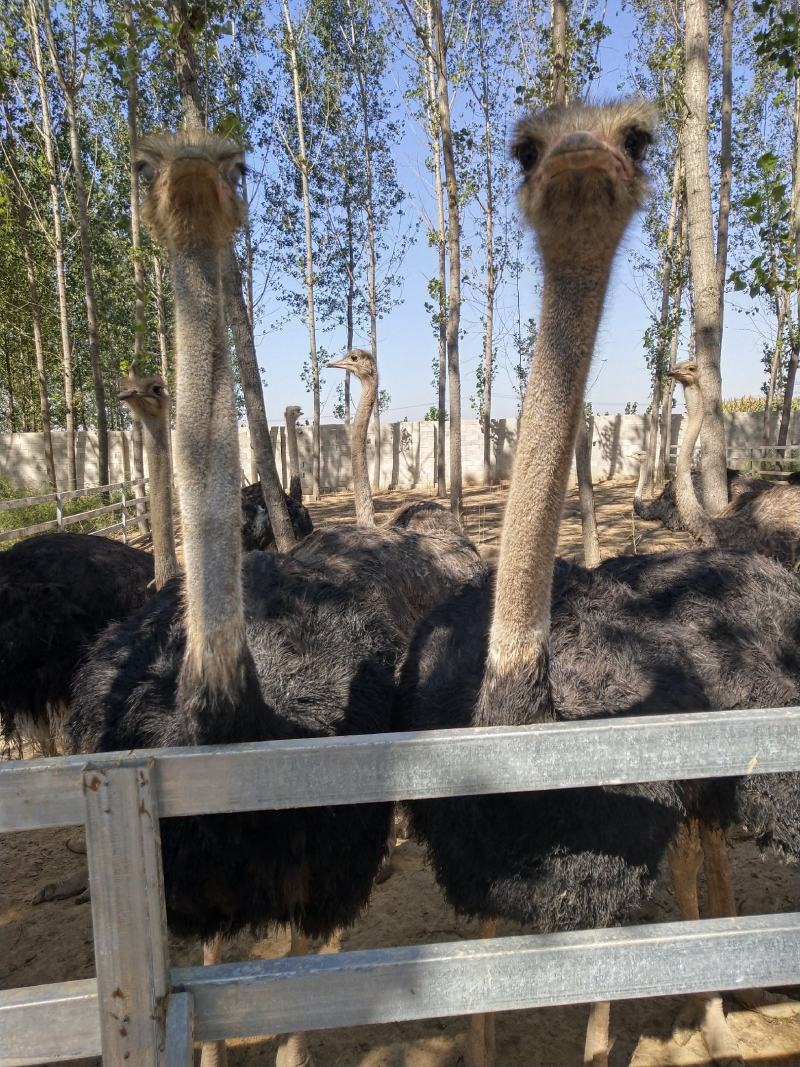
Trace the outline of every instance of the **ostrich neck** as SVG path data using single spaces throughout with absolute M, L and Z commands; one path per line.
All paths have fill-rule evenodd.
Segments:
M 680 518 L 693 537 L 705 545 L 712 547 L 717 544 L 717 539 L 708 515 L 697 497 L 691 475 L 692 464 L 695 446 L 700 433 L 703 420 L 703 405 L 702 396 L 698 385 L 684 385 L 684 392 L 687 414 L 687 423 L 677 458 L 675 480 L 675 497 L 677 510 Z
M 299 477 L 300 473 L 298 444 L 296 422 L 295 418 L 290 418 L 286 420 L 288 448 L 289 452 L 290 478 L 294 478 Z
M 173 251 L 176 327 L 176 375 L 177 397 L 175 457 L 184 546 L 186 584 L 185 603 L 186 653 L 181 675 L 181 686 L 233 691 L 244 659 L 250 660 L 246 651 L 241 576 L 240 496 L 240 467 L 237 424 L 231 369 L 224 324 L 218 249 L 210 248 Z
M 367 440 L 370 420 L 377 393 L 377 385 L 372 377 L 361 381 L 362 389 L 352 428 L 352 465 L 356 524 L 370 526 L 374 525 L 374 508 L 367 464 Z
M 169 429 L 168 418 L 141 419 L 147 460 L 150 483 L 150 503 L 151 525 L 155 563 L 155 589 L 161 589 L 178 571 L 173 521 Z
M 560 522 L 579 419 L 583 416 L 583 398 L 614 249 L 603 262 L 587 266 L 546 265 L 540 328 L 520 421 L 514 468 L 502 532 L 489 648 L 479 707 L 479 725 L 536 721 L 553 713 L 548 674 L 548 641 L 550 625 L 552 580 Z M 585 249 L 573 257 L 579 265 Z

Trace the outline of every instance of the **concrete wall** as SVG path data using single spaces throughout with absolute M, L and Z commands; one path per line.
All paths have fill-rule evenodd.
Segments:
M 381 486 L 432 488 L 435 482 L 436 424 L 428 422 L 382 424 L 381 431 Z M 646 443 L 647 419 L 638 415 L 594 416 L 592 430 L 592 471 L 594 481 L 634 476 L 639 472 L 636 454 Z M 21 490 L 36 490 L 47 483 L 41 434 L 0 434 L 0 479 Z M 321 426 L 322 491 L 351 488 L 350 441 L 349 430 L 340 424 Z M 763 415 L 740 413 L 725 416 L 729 457 L 734 464 L 746 462 L 749 449 L 762 443 Z M 462 421 L 462 462 L 464 482 L 468 485 L 483 482 L 483 437 L 477 420 Z M 517 419 L 493 420 L 492 462 L 501 480 L 509 478 L 517 433 Z M 109 434 L 111 482 L 131 479 L 131 449 L 130 431 L 114 431 Z M 98 481 L 96 434 L 83 432 L 77 435 L 78 485 L 95 485 Z M 311 426 L 298 425 L 298 442 L 304 490 L 311 492 Z M 278 467 L 284 486 L 288 486 L 288 454 L 284 427 L 272 427 L 271 434 Z M 56 432 L 53 441 L 59 487 L 66 487 L 65 434 Z M 246 427 L 239 430 L 243 472 L 250 481 L 256 476 Z M 789 443 L 800 443 L 800 414 L 792 415 Z M 369 470 L 374 470 L 375 436 L 370 433 L 368 441 Z M 684 419 L 673 415 L 673 443 L 678 441 Z M 449 464 L 449 433 L 445 447 Z

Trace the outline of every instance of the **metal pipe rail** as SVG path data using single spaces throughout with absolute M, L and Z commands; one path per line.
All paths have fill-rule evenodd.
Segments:
M 202 1040 L 560 1004 L 800 982 L 800 914 L 663 924 L 349 953 L 333 956 L 177 969 L 169 967 L 158 827 L 159 817 L 541 789 L 800 770 L 800 707 L 638 717 L 540 725 L 243 744 L 17 762 L 0 767 L 0 832 L 86 823 L 97 978 L 0 992 L 0 1067 L 64 1060 L 101 1053 L 107 1067 L 129 1062 L 141 1067 L 189 1067 L 193 1037 Z

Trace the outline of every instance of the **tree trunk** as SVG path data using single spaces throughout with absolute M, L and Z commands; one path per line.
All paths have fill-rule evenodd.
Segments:
M 53 242 L 57 290 L 58 294 L 64 398 L 67 471 L 68 490 L 74 490 L 77 486 L 76 440 L 73 362 L 70 332 L 64 256 L 64 244 L 57 179 L 58 172 L 55 160 L 54 138 L 46 78 L 38 33 L 38 16 L 33 0 L 28 0 L 28 27 L 32 50 L 32 58 L 38 86 L 42 113 L 42 130 L 50 196 L 51 211 L 53 223 Z
M 591 442 L 587 428 L 586 417 L 579 418 L 575 449 L 576 470 L 581 517 L 584 554 L 584 565 L 589 568 L 596 567 L 601 561 L 600 544 L 596 519 L 591 466 Z
M 430 5 L 434 36 L 434 51 L 437 80 L 437 106 L 441 136 L 447 198 L 447 230 L 449 261 L 449 278 L 447 328 L 448 379 L 450 399 L 450 497 L 452 514 L 460 521 L 462 510 L 461 417 L 461 400 L 459 354 L 459 338 L 461 299 L 460 214 L 458 199 L 458 188 L 451 123 L 446 52 L 446 40 L 440 0 L 430 0 Z
M 494 207 L 493 168 L 493 147 L 489 98 L 490 86 L 485 61 L 484 42 L 481 34 L 480 57 L 482 80 L 482 107 L 484 124 L 486 197 L 485 218 L 486 271 L 484 353 L 483 358 L 483 394 L 480 414 L 483 432 L 483 451 L 484 485 L 491 485 L 494 481 L 491 458 L 491 406 L 492 400 L 494 313 L 496 278 L 494 251 Z
M 796 270 L 800 261 L 800 76 L 794 79 L 794 89 L 795 97 L 793 119 L 794 154 L 792 170 L 792 190 L 791 211 L 792 243 L 794 248 Z M 787 441 L 791 416 L 791 407 L 798 364 L 800 357 L 800 284 L 795 291 L 796 303 L 796 318 L 791 327 L 790 340 L 790 354 L 778 444 L 785 445 Z
M 304 209 L 305 237 L 305 278 L 307 321 L 313 404 L 312 439 L 312 500 L 318 500 L 320 495 L 320 386 L 316 336 L 313 259 L 313 241 L 308 158 L 306 153 L 304 121 L 302 107 L 302 97 L 295 37 L 287 0 L 281 0 L 286 28 L 292 77 L 299 155 L 298 164 Z
M 657 344 L 653 369 L 653 386 L 646 460 L 644 476 L 641 487 L 643 491 L 651 488 L 654 482 L 658 442 L 659 410 L 666 369 L 665 361 L 670 314 L 670 300 L 674 269 L 674 253 L 677 229 L 676 225 L 680 212 L 681 186 L 681 166 L 680 151 L 678 151 L 674 165 L 672 190 L 661 276 L 661 300 Z
M 141 249 L 141 227 L 138 182 L 138 172 L 133 159 L 134 147 L 138 140 L 138 50 L 130 0 L 126 1 L 124 9 L 124 19 L 127 32 L 127 119 L 131 157 L 130 162 L 130 191 L 131 235 L 134 283 L 134 345 L 133 360 L 140 374 L 146 339 L 145 290 L 144 266 Z M 134 477 L 137 481 L 136 498 L 144 495 L 144 461 L 143 428 L 140 420 L 133 415 L 132 422 L 132 442 Z M 140 534 L 148 533 L 147 520 L 143 517 L 146 510 L 144 501 L 137 501 L 136 510 Z
M 679 326 L 683 289 L 686 231 L 687 226 L 685 209 L 680 214 L 680 223 L 678 243 L 679 268 L 680 272 L 672 303 L 671 317 L 674 324 L 670 341 L 670 349 L 667 369 L 671 369 L 676 365 L 680 331 Z M 661 407 L 661 437 L 659 457 L 659 466 L 660 476 L 665 480 L 669 478 L 669 468 L 671 455 L 673 395 L 675 382 L 673 378 L 667 378 Z
M 686 0 L 686 47 L 685 98 L 687 114 L 683 132 L 683 154 L 685 170 L 691 270 L 694 305 L 694 339 L 703 403 L 702 441 L 703 445 L 702 479 L 704 506 L 711 517 L 717 514 L 727 505 L 726 448 L 723 419 L 720 363 L 721 351 L 721 300 L 715 255 L 709 162 L 708 123 L 708 97 L 709 17 L 708 0 Z
M 732 71 L 733 31 L 736 0 L 722 0 L 722 86 L 720 146 L 720 179 L 716 253 L 717 283 L 720 295 L 720 333 L 724 319 L 724 299 L 727 269 L 728 238 L 732 180 L 732 113 L 733 75 Z
M 18 195 L 13 199 L 27 277 L 31 312 L 31 321 L 41 424 L 48 481 L 53 491 L 57 490 L 57 483 L 52 444 L 50 407 L 46 373 L 42 326 L 42 311 L 28 224 L 28 211 L 23 195 L 23 190 L 18 187 L 19 175 L 12 132 L 9 124 L 7 129 L 6 150 L 10 160 L 10 168 L 13 172 Z M 9 380 L 9 393 L 12 386 Z
M 350 198 L 349 185 L 346 175 L 344 179 L 346 188 L 345 199 L 347 243 L 348 281 L 346 299 L 346 351 L 353 349 L 354 340 L 355 268 L 355 256 L 352 214 L 352 204 Z M 344 423 L 348 427 L 351 422 L 351 371 L 345 370 L 343 393 Z
M 762 441 L 765 446 L 770 444 L 771 432 L 770 422 L 775 395 L 776 384 L 781 361 L 783 346 L 783 330 L 788 301 L 786 293 L 781 293 L 776 302 L 777 321 L 776 326 L 776 337 L 770 369 L 770 375 L 766 399 L 763 426 Z
M 68 127 L 74 186 L 74 193 L 78 216 L 80 252 L 84 282 L 87 323 L 87 345 L 92 373 L 96 410 L 96 422 L 98 442 L 98 461 L 99 483 L 104 486 L 109 480 L 108 426 L 100 347 L 99 326 L 94 280 L 93 263 L 82 157 L 81 155 L 77 99 L 80 84 L 73 79 L 68 79 L 57 52 L 51 24 L 49 0 L 43 0 L 44 25 L 53 68 L 63 93 Z
M 554 106 L 564 106 L 567 99 L 567 88 L 566 79 L 567 65 L 566 44 L 568 0 L 553 0 L 552 9 L 552 89 L 551 98 Z
M 294 535 L 274 457 L 266 414 L 252 326 L 243 294 L 243 281 L 235 253 L 232 247 L 222 266 L 226 315 L 233 339 L 244 397 L 252 448 L 259 471 L 263 495 L 278 550 L 287 551 L 294 542 Z M 174 0 L 170 8 L 173 20 L 178 26 L 175 39 L 175 54 L 176 70 L 183 112 L 184 127 L 189 130 L 205 130 L 205 122 L 199 103 L 196 76 L 197 62 L 188 26 L 185 0 Z
M 447 498 L 445 437 L 446 431 L 447 305 L 447 253 L 441 142 L 438 121 L 436 117 L 438 109 L 436 83 L 436 73 L 432 55 L 425 50 L 425 79 L 429 117 L 429 136 L 434 170 L 437 222 L 438 311 L 437 315 L 438 351 L 437 392 L 437 432 L 435 436 L 437 498 Z M 425 6 L 428 40 L 434 40 L 430 4 Z

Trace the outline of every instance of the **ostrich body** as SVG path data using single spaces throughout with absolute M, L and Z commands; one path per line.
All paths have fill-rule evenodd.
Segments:
M 465 726 L 512 725 L 603 716 L 794 703 L 800 695 L 800 670 L 795 633 L 800 609 L 800 585 L 785 571 L 766 560 L 732 554 L 668 556 L 667 566 L 703 573 L 713 559 L 727 581 L 696 596 L 693 628 L 674 624 L 676 602 L 619 580 L 623 559 L 590 571 L 555 559 L 559 523 L 586 378 L 614 251 L 645 190 L 640 161 L 650 136 L 651 115 L 641 104 L 558 110 L 519 124 L 513 148 L 525 172 L 520 202 L 537 235 L 545 274 L 541 323 L 522 417 L 495 584 L 487 577 L 462 589 L 421 625 L 405 665 L 398 702 L 402 725 L 413 730 Z M 667 850 L 693 811 L 724 826 L 739 814 L 747 799 L 729 782 L 680 785 L 670 783 L 413 802 L 410 806 L 415 831 L 427 847 L 438 880 L 453 907 L 490 925 L 501 917 L 533 925 L 540 931 L 601 926 L 619 922 L 647 898 Z M 474 1019 L 469 1053 L 474 1067 L 493 1063 L 493 1038 L 486 1018 Z M 721 600 L 741 613 L 734 632 L 721 634 L 714 624 Z M 605 1039 L 587 1047 L 586 1062 L 606 1063 Z
M 356 374 L 361 384 L 361 395 L 352 426 L 351 447 L 352 469 L 356 523 L 361 526 L 372 526 L 375 522 L 373 502 L 367 465 L 367 439 L 370 419 L 377 395 L 377 370 L 372 353 L 364 349 L 351 349 L 341 360 L 329 363 L 328 367 L 345 369 Z
M 800 546 L 800 488 L 794 485 L 765 483 L 767 488 L 737 494 L 722 511 L 711 518 L 701 505 L 695 492 L 690 473 L 691 459 L 703 420 L 703 408 L 696 362 L 688 361 L 677 366 L 668 373 L 683 385 L 688 418 L 687 427 L 678 455 L 675 483 L 675 498 L 679 514 L 685 526 L 695 539 L 705 546 L 752 550 L 768 556 L 792 568 L 797 565 Z
M 241 559 L 238 434 L 220 286 L 220 259 L 245 211 L 235 189 L 242 171 L 241 152 L 230 143 L 199 133 L 150 139 L 141 147 L 142 170 L 153 183 L 142 216 L 170 253 L 175 289 L 177 371 L 176 467 L 184 536 L 185 580 L 172 582 L 135 616 L 108 631 L 94 648 L 78 683 L 70 726 L 75 751 L 369 733 L 388 729 L 396 651 L 395 633 L 377 599 L 372 606 L 290 557 L 257 552 Z M 391 805 L 372 804 L 355 808 L 333 807 L 168 821 L 161 827 L 167 908 L 171 928 L 207 939 L 245 928 L 291 923 L 299 935 L 327 937 L 353 921 L 367 900 L 385 849 Z M 280 1046 L 280 1064 L 311 1062 L 297 1034 Z
M 275 539 L 268 512 L 265 506 L 261 483 L 258 481 L 241 489 L 241 515 L 242 519 L 241 534 L 244 552 L 256 550 L 262 551 L 276 549 Z M 295 538 L 298 542 L 313 532 L 313 522 L 307 509 L 302 503 L 302 499 L 298 500 L 289 492 L 284 498 Z
M 63 715 L 70 703 L 72 678 L 90 644 L 108 625 L 137 610 L 152 593 L 177 572 L 172 512 L 168 435 L 170 397 L 161 376 L 143 376 L 132 370 L 120 387 L 120 396 L 142 422 L 150 476 L 150 503 L 154 555 L 103 537 L 73 533 L 45 535 L 22 541 L 0 556 L 0 717 L 4 736 L 37 736 L 47 754 L 59 750 Z
M 687 530 L 678 513 L 675 490 L 676 484 L 674 476 L 664 486 L 660 493 L 650 501 L 644 502 L 638 493 L 634 498 L 634 512 L 640 518 L 647 521 L 659 521 L 668 529 L 674 532 L 680 532 Z M 728 495 L 731 500 L 745 493 L 763 491 L 771 488 L 770 483 L 762 479 L 750 478 L 737 469 L 727 468 Z M 699 498 L 702 492 L 701 472 L 694 470 L 691 476 L 695 493 Z
M 289 454 L 289 465 L 290 481 L 289 496 L 298 504 L 302 504 L 302 488 L 297 431 L 297 423 L 302 414 L 301 408 L 296 405 L 288 405 L 285 410 L 285 418 L 287 439 Z

